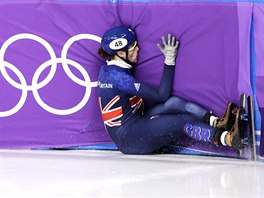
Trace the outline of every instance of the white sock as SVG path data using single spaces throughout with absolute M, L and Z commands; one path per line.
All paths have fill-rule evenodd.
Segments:
M 222 144 L 222 145 L 227 146 L 226 142 L 225 141 L 226 136 L 228 132 L 229 131 L 224 131 L 221 135 L 220 140 Z
M 219 118 L 217 117 L 216 117 L 212 115 L 210 117 L 210 121 L 209 122 L 210 126 L 216 127 L 214 125 L 215 121 Z

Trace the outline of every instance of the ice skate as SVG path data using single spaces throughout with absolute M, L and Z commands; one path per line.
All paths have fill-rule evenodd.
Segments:
M 238 108 L 234 103 L 230 102 L 227 105 L 225 113 L 223 117 L 216 120 L 214 124 L 214 128 L 215 127 L 224 131 L 229 131 L 231 130 L 236 118 L 236 117 L 234 113 Z
M 225 137 L 225 142 L 228 146 L 233 147 L 239 150 L 243 149 L 243 144 L 240 135 L 242 131 L 244 129 L 241 124 L 241 110 L 237 108 L 235 118 L 235 122 L 231 130 L 227 132 L 226 136 Z

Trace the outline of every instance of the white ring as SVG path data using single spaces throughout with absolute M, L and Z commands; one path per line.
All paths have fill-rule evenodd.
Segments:
M 25 102 L 27 97 L 27 92 L 26 88 L 25 88 L 21 90 L 23 91 L 22 92 L 21 97 L 19 101 L 16 106 L 9 110 L 2 112 L 0 110 L 0 117 L 7 117 L 12 115 L 19 111 L 21 109 Z M 4 66 L 7 67 L 11 70 L 16 74 L 20 81 L 22 86 L 26 87 L 26 81 L 22 73 L 14 66 L 12 64 L 5 61 L 2 61 L 0 67 L 2 64 L 3 68 Z
M 21 90 L 27 89 L 28 90 L 32 90 L 32 88 L 31 86 L 26 84 L 24 86 L 18 83 L 11 78 L 6 71 L 5 67 L 3 63 L 4 59 L 4 55 L 8 47 L 14 42 L 21 39 L 30 39 L 35 41 L 43 45 L 47 50 L 50 55 L 51 59 L 51 60 L 56 59 L 56 55 L 53 49 L 49 43 L 40 37 L 33 34 L 23 33 L 19 34 L 18 34 L 11 37 L 7 40 L 5 41 L 0 50 L 0 71 L 1 71 L 4 78 L 13 86 Z M 55 74 L 56 70 L 56 64 L 52 62 L 52 66 L 50 72 L 46 78 L 40 83 L 39 87 L 42 87 L 49 83 Z
M 72 37 L 66 42 L 62 50 L 61 54 L 61 58 L 64 60 L 68 59 L 67 58 L 68 49 L 69 49 L 72 44 L 76 41 L 84 39 L 93 40 L 97 42 L 101 43 L 101 38 L 97 36 L 90 34 L 80 34 Z M 75 82 L 80 85 L 85 86 L 86 86 L 85 84 L 86 82 L 80 79 L 73 74 L 69 68 L 67 64 L 68 63 L 62 62 L 63 67 L 67 75 Z M 97 85 L 97 81 L 95 82 L 91 82 L 91 86 L 94 87 L 98 86 Z
M 85 106 L 90 97 L 92 87 L 97 87 L 97 81 L 91 82 L 89 75 L 82 65 L 72 60 L 67 59 L 67 55 L 69 47 L 76 41 L 83 39 L 87 39 L 96 41 L 100 43 L 101 42 L 101 38 L 97 36 L 89 34 L 80 34 L 73 37 L 68 40 L 65 44 L 62 50 L 61 54 L 62 58 L 57 58 L 55 53 L 53 49 L 49 43 L 40 37 L 33 34 L 26 33 L 22 33 L 13 36 L 6 40 L 2 46 L 0 50 L 0 72 L 9 84 L 18 89 L 22 90 L 21 98 L 17 105 L 8 111 L 0 112 L 0 117 L 6 117 L 14 114 L 18 112 L 23 106 L 26 100 L 28 91 L 32 91 L 34 97 L 36 101 L 42 108 L 51 113 L 59 115 L 68 115 L 74 113 L 78 111 Z M 58 109 L 51 107 L 44 102 L 39 95 L 38 90 L 46 86 L 53 78 L 56 72 L 58 62 L 61 63 L 65 72 L 69 77 L 73 81 L 77 84 L 85 87 L 86 88 L 84 97 L 77 105 L 71 108 L 67 109 Z M 41 64 L 36 70 L 32 78 L 32 84 L 28 86 L 25 78 L 19 69 L 10 63 L 4 60 L 4 56 L 7 49 L 12 43 L 21 39 L 30 39 L 35 41 L 43 45 L 46 49 L 50 55 L 51 59 Z M 68 65 L 69 64 L 73 66 L 84 76 L 84 80 L 80 79 L 72 73 Z M 38 83 L 39 78 L 41 74 L 48 66 L 51 66 L 50 72 L 45 79 Z M 6 67 L 13 71 L 18 77 L 20 81 L 20 84 L 11 78 L 8 74 L 5 67 Z
M 91 84 L 90 78 L 85 69 L 78 63 L 72 60 L 68 59 L 57 58 L 56 60 L 49 60 L 44 63 L 38 68 L 33 77 L 32 82 L 32 86 L 36 85 L 39 77 L 42 71 L 50 65 L 51 65 L 52 61 L 57 64 L 61 62 L 61 63 L 64 62 L 73 66 L 80 71 L 83 76 L 85 80 L 84 82 L 86 83 L 86 91 L 84 96 L 80 103 L 76 105 L 76 106 L 69 109 L 66 109 L 62 110 L 51 107 L 45 103 L 43 101 L 39 95 L 38 90 L 39 89 L 32 89 L 32 92 L 37 102 L 42 108 L 51 113 L 59 115 L 67 115 L 72 114 L 78 111 L 85 106 L 85 105 L 89 99 L 91 92 L 91 88 L 90 84 Z

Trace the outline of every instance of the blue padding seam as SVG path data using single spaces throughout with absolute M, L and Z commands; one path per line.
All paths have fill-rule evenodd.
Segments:
M 258 105 L 257 100 L 257 96 L 256 98 L 257 93 L 256 82 L 256 73 L 257 69 L 256 58 L 255 44 L 254 35 L 254 19 L 252 15 L 251 31 L 250 34 L 250 53 L 251 53 L 250 57 L 251 71 L 250 75 L 251 79 L 251 84 L 254 96 L 254 105 L 255 123 L 255 128 L 256 130 L 260 130 L 261 128 L 261 116 Z

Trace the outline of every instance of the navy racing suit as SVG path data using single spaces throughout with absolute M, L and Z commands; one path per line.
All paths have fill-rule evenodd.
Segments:
M 182 136 L 188 136 L 198 141 L 211 142 L 213 141 L 216 129 L 203 122 L 203 120 L 208 111 L 198 105 L 175 96 L 170 97 L 173 84 L 175 66 L 164 65 L 163 73 L 161 78 L 160 85 L 156 88 L 140 82 L 135 79 L 131 74 L 131 70 L 132 66 L 124 62 L 112 60 L 102 66 L 98 80 L 98 85 L 99 103 L 103 121 L 106 129 L 109 134 L 120 151 L 127 154 L 150 154 L 178 139 Z M 144 112 L 144 99 L 150 99 L 160 104 Z

